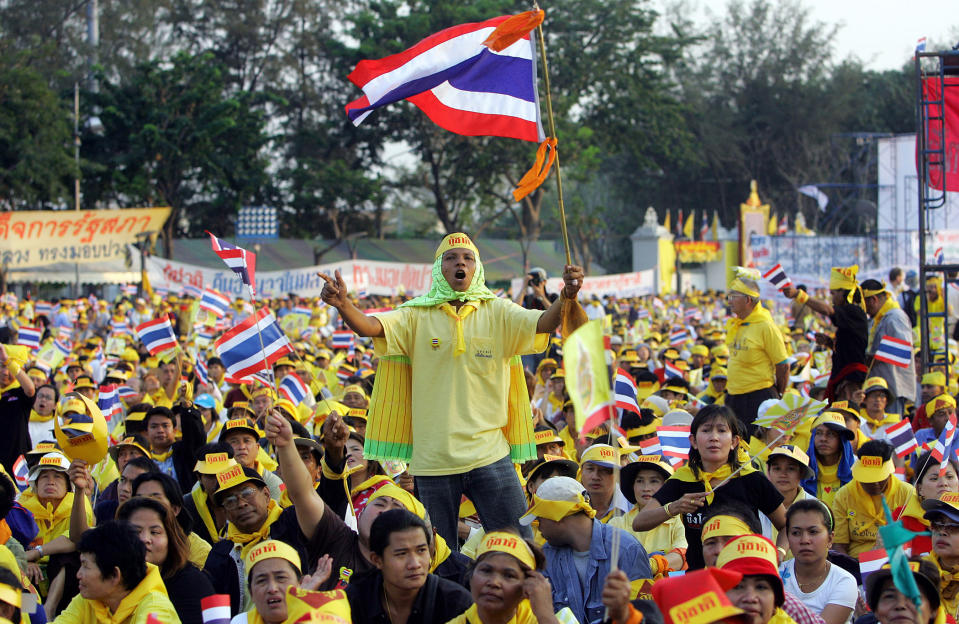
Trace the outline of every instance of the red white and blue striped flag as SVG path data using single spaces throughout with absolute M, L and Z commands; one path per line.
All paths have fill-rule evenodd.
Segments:
M 639 442 L 641 449 L 642 455 L 662 455 L 662 449 L 660 440 L 657 434 L 653 434 L 653 436 Z
M 763 277 L 774 285 L 777 289 L 782 290 L 787 287 L 792 285 L 781 264 L 777 264 L 764 274 Z
M 943 461 L 945 455 L 952 446 L 955 440 L 957 424 L 956 413 L 950 413 L 947 421 L 939 437 L 931 449 L 931 458 L 936 461 L 942 463 L 940 471 L 940 476 L 945 473 L 946 468 L 948 468 L 948 463 Z
M 295 405 L 299 405 L 305 398 L 309 392 L 307 385 L 294 373 L 289 373 L 283 377 L 279 385 L 279 392 Z
M 43 328 L 35 328 L 22 326 L 17 331 L 18 344 L 20 345 L 29 347 L 31 350 L 35 350 L 39 349 L 43 332 Z
M 661 445 L 662 454 L 667 457 L 673 457 L 681 459 L 689 459 L 690 442 L 689 438 L 690 432 L 690 428 L 687 424 L 680 426 L 662 426 L 658 428 L 657 432 Z
M 664 365 L 664 376 L 666 380 L 673 378 L 677 378 L 684 379 L 683 371 L 675 366 L 671 363 L 667 361 Z
M 859 557 L 860 573 L 864 585 L 868 575 L 880 569 L 884 564 L 888 563 L 888 554 L 885 549 L 881 548 L 860 553 Z
M 888 427 L 886 431 L 890 442 L 895 448 L 897 456 L 901 457 L 905 457 L 909 455 L 919 447 L 913 431 L 911 423 L 908 418 L 894 425 Z
M 206 385 L 210 385 L 210 382 L 208 370 L 206 362 L 201 358 L 197 356 L 195 367 L 194 369 L 197 377 L 202 384 Z
M 187 284 L 183 286 L 183 293 L 185 296 L 189 296 L 195 299 L 199 299 L 201 297 L 203 290 L 199 287 L 191 284 Z
M 673 329 L 670 333 L 670 345 L 673 347 L 679 347 L 683 345 L 687 340 L 688 336 L 686 328 L 682 327 Z
M 29 473 L 29 465 L 25 459 L 24 455 L 20 455 L 14 463 L 12 467 L 14 478 L 18 487 L 21 491 L 25 490 L 29 485 L 28 475 Z
M 136 390 L 129 386 L 125 385 L 122 385 L 117 388 L 117 393 L 119 398 L 123 401 L 127 401 L 137 396 L 138 394 Z
M 438 125 L 451 132 L 471 136 L 500 136 L 536 142 L 544 140 L 537 97 L 533 43 L 528 34 L 498 53 L 483 44 L 494 30 L 511 16 L 501 16 L 482 22 L 457 25 L 430 36 L 404 51 L 382 59 L 361 61 L 347 78 L 366 94 L 346 106 L 346 114 L 358 126 L 374 109 L 405 99 L 419 108 Z
M 226 594 L 214 594 L 201 599 L 201 612 L 203 624 L 229 624 L 231 617 L 230 595 Z
M 220 239 L 208 231 L 206 232 L 211 238 L 212 249 L 241 280 L 243 284 L 250 288 L 251 294 L 255 295 L 255 254 L 221 239 Z
M 637 401 L 637 389 L 634 380 L 628 373 L 621 369 L 617 369 L 617 373 L 614 383 L 614 390 L 616 405 L 619 408 L 639 414 L 640 410 Z
M 150 354 L 153 355 L 176 348 L 178 345 L 172 326 L 168 317 L 161 318 L 146 322 L 136 327 L 136 332 L 140 340 L 146 347 Z
M 114 384 L 101 386 L 99 390 L 98 406 L 107 422 L 111 421 L 113 417 L 122 415 L 122 407 L 118 392 L 118 387 Z
M 351 349 L 355 348 L 355 334 L 350 330 L 344 330 L 342 331 L 334 331 L 331 340 L 331 346 L 335 349 Z
M 884 335 L 880 341 L 874 356 L 875 359 L 884 362 L 903 368 L 908 368 L 912 361 L 913 356 L 912 349 L 912 343 L 909 341 Z
M 218 317 L 223 317 L 230 306 L 230 302 L 229 298 L 215 290 L 207 288 L 203 290 L 199 303 L 199 308 L 207 311 Z
M 293 352 L 293 347 L 269 309 L 264 307 L 225 333 L 214 342 L 215 349 L 231 377 L 245 379 L 260 371 L 272 372 L 272 364 L 283 356 Z

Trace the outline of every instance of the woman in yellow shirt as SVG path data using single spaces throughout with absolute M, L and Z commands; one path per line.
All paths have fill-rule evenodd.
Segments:
M 932 552 L 925 557 L 936 565 L 940 574 L 940 589 L 943 607 L 948 615 L 954 619 L 959 616 L 959 493 L 945 492 L 939 500 L 926 500 L 922 504 L 932 537 Z

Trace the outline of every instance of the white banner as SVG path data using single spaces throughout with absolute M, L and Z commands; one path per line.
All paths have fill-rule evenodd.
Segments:
M 340 270 L 344 280 L 351 291 L 366 290 L 369 295 L 393 295 L 405 290 L 406 295 L 418 295 L 427 292 L 431 283 L 432 266 L 428 264 L 398 263 L 359 260 L 350 260 L 329 264 L 278 271 L 256 271 L 257 297 L 271 298 L 291 293 L 307 297 L 318 297 L 325 282 L 316 274 L 321 272 L 332 276 L 335 270 Z M 222 269 L 197 266 L 157 257 L 147 257 L 145 262 L 152 287 L 166 287 L 177 293 L 186 285 L 212 288 L 236 297 L 243 297 L 246 290 L 237 276 L 224 265 Z
M 654 269 L 649 269 L 644 271 L 628 273 L 586 277 L 579 294 L 589 296 L 594 295 L 601 296 L 611 294 L 620 297 L 630 297 L 654 294 Z M 563 281 L 561 277 L 547 279 L 546 287 L 547 293 L 558 293 L 563 287 Z M 525 288 L 528 276 L 521 278 L 511 280 L 512 293 L 517 293 L 519 289 Z

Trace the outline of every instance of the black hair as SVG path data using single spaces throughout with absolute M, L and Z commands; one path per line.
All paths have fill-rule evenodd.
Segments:
M 881 456 L 883 461 L 889 461 L 892 457 L 894 449 L 889 443 L 881 440 L 869 440 L 861 445 L 857 452 L 857 457 L 861 458 L 864 456 Z
M 19 494 L 19 491 L 14 482 L 5 472 L 0 478 L 0 519 L 5 518 L 12 508 L 16 499 Z
M 723 405 L 710 404 L 699 411 L 693 419 L 690 426 L 690 435 L 695 436 L 699 428 L 711 420 L 718 419 L 724 421 L 730 429 L 733 436 L 743 437 L 739 420 L 735 413 L 730 407 Z M 689 453 L 689 464 L 696 475 L 703 469 L 701 456 L 698 450 L 691 447 Z M 729 451 L 728 462 L 734 470 L 739 467 L 738 454 L 738 447 L 734 444 Z
M 713 518 L 720 515 L 731 516 L 744 522 L 753 534 L 762 534 L 762 528 L 755 511 L 745 503 L 735 500 L 728 500 L 721 503 L 711 505 L 706 509 L 700 526 L 705 526 Z
M 77 547 L 80 554 L 92 554 L 103 579 L 113 578 L 119 570 L 123 587 L 129 591 L 134 589 L 145 577 L 147 573 L 145 547 L 136 532 L 130 525 L 111 520 L 83 532 Z
M 54 402 L 59 403 L 60 393 L 56 385 L 50 383 L 46 383 L 37 387 L 34 396 L 43 388 L 49 388 L 53 390 L 54 394 Z
M 884 285 L 880 281 L 873 279 L 867 279 L 860 284 L 860 286 L 864 291 L 866 290 L 873 291 L 884 290 Z
M 116 520 L 129 524 L 131 516 L 138 510 L 145 509 L 152 511 L 161 519 L 168 542 L 168 549 L 166 558 L 159 566 L 163 577 L 167 579 L 187 565 L 189 561 L 189 553 L 188 532 L 184 531 L 170 510 L 158 500 L 141 496 L 134 496 L 121 505 L 116 513 Z
M 901 276 L 903 272 L 900 267 L 893 267 L 888 274 L 888 278 L 891 282 L 895 280 Z
M 175 425 L 176 421 L 175 415 L 170 408 L 159 406 L 155 406 L 148 410 L 143 421 L 147 427 L 153 415 L 160 415 L 167 418 Z
M 181 509 L 177 515 L 177 520 L 186 534 L 192 533 L 192 522 L 189 513 L 186 512 L 183 503 L 184 500 L 182 491 L 177 480 L 166 474 L 158 471 L 153 471 L 144 473 L 136 477 L 131 486 L 131 494 L 137 497 L 137 491 L 139 487 L 145 483 L 152 482 L 156 482 L 160 484 L 164 494 L 172 506 L 176 506 Z
M 207 363 L 208 368 L 213 365 L 216 364 L 220 366 L 226 368 L 222 360 L 218 357 L 215 356 L 208 358 Z
M 792 516 L 798 512 L 817 512 L 822 516 L 823 524 L 831 533 L 834 529 L 834 523 L 831 510 L 821 501 L 815 498 L 808 498 L 796 501 L 787 509 L 786 514 L 785 525 L 788 530 Z
M 928 472 L 931 466 L 939 466 L 941 462 L 933 460 L 931 451 L 926 451 L 919 456 L 912 466 L 918 466 L 913 478 L 912 483 L 918 492 L 919 487 L 923 479 Z M 947 460 L 959 476 L 959 463 L 954 456 L 950 455 Z
M 149 473 L 158 472 L 159 468 L 156 462 L 152 459 L 148 457 L 137 457 L 130 459 L 124 467 L 124 469 L 128 466 L 133 466 Z
M 391 509 L 379 515 L 374 521 L 370 529 L 369 547 L 372 552 L 382 557 L 393 533 L 418 528 L 422 529 L 426 538 L 427 544 L 431 543 L 432 536 L 430 530 L 422 519 L 406 509 Z
M 203 461 L 208 454 L 226 453 L 229 458 L 234 458 L 234 452 L 232 446 L 225 442 L 217 442 L 219 441 L 205 444 L 198 449 L 195 455 L 195 461 Z

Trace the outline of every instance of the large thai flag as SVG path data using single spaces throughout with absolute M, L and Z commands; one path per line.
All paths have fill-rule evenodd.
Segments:
M 136 332 L 140 340 L 146 347 L 150 354 L 154 355 L 177 347 L 178 345 L 172 326 L 168 317 L 164 317 L 156 320 L 146 322 L 136 327 Z
M 540 120 L 535 78 L 534 45 L 528 35 L 497 53 L 483 43 L 508 16 L 501 16 L 482 22 L 457 25 L 430 36 L 405 51 L 382 59 L 360 61 L 348 78 L 366 94 L 346 106 L 346 114 L 358 126 L 374 109 L 405 99 L 419 108 L 438 125 L 457 134 L 473 136 L 500 136 L 538 142 L 545 140 Z
M 227 266 L 239 276 L 243 284 L 250 288 L 251 292 L 255 297 L 255 254 L 221 239 L 220 239 L 208 231 L 206 232 L 211 238 L 212 250 L 224 261 Z
M 903 368 L 908 368 L 912 361 L 913 356 L 912 351 L 912 345 L 909 341 L 884 335 L 881 339 L 874 356 L 875 359 L 884 362 Z
M 39 349 L 43 332 L 43 328 L 33 328 L 24 326 L 17 329 L 18 344 L 20 345 L 29 347 L 31 350 L 35 350 Z
M 638 392 L 634 380 L 628 373 L 618 368 L 614 384 L 615 401 L 617 407 L 639 414 L 640 410 L 637 400 Z
M 230 306 L 230 302 L 229 298 L 215 290 L 207 288 L 203 290 L 199 303 L 199 308 L 207 311 L 218 317 L 223 317 Z
M 687 424 L 682 426 L 662 426 L 658 428 L 657 432 L 662 448 L 662 453 L 664 456 L 685 459 L 689 459 L 690 442 L 689 438 L 690 432 L 690 428 Z
M 271 372 L 271 365 L 283 356 L 293 352 L 293 347 L 269 309 L 264 307 L 225 333 L 214 342 L 214 347 L 230 375 L 239 379 L 247 378 L 260 371 L 266 370 Z
M 299 405 L 305 398 L 309 392 L 309 390 L 305 383 L 294 373 L 289 373 L 283 377 L 279 385 L 279 393 L 289 400 L 295 405 Z

